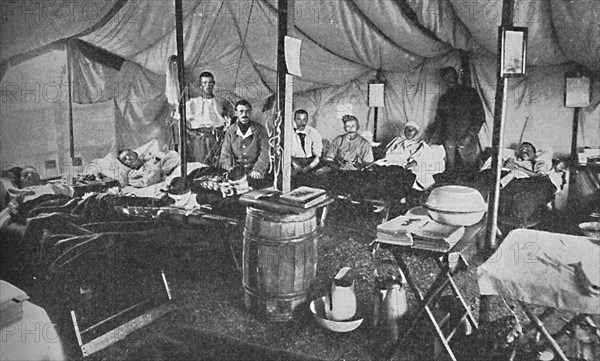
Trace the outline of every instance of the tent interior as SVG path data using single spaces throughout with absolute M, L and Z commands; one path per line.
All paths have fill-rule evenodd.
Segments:
M 160 149 L 175 149 L 179 134 L 170 121 L 173 108 L 166 97 L 168 59 L 177 53 L 175 1 L 159 0 L 2 0 L 0 32 L 0 158 L 3 168 L 34 166 L 43 179 L 70 178 L 85 172 L 94 159 L 116 154 L 118 149 L 139 149 L 155 139 Z M 288 36 L 302 40 L 299 55 L 301 76 L 294 76 L 292 109 L 306 108 L 310 123 L 328 141 L 343 133 L 341 118 L 348 113 L 359 118 L 361 133 L 373 143 L 385 144 L 402 133 L 404 125 L 411 120 L 425 130 L 418 137 L 427 138 L 427 129 L 434 121 L 438 101 L 446 89 L 438 71 L 449 65 L 461 71 L 461 79 L 475 89 L 483 102 L 486 120 L 478 135 L 482 149 L 493 145 L 502 0 L 289 0 Z M 215 258 L 199 263 L 192 247 L 217 239 L 221 247 L 234 235 L 241 240 L 245 205 L 216 191 L 224 214 L 212 214 L 214 223 L 190 222 L 187 215 L 204 217 L 203 209 L 184 210 L 159 187 L 160 198 L 90 193 L 73 200 L 55 192 L 52 207 L 28 208 L 22 198 L 16 242 L 2 242 L 1 266 L 17 264 L 11 271 L 35 285 L 56 282 L 55 294 L 74 293 L 73 298 L 46 301 L 57 308 L 90 300 L 93 281 L 110 285 L 105 289 L 129 291 L 144 288 L 135 274 L 126 279 L 133 287 L 119 285 L 120 277 L 108 273 L 121 258 L 141 260 L 153 271 L 163 265 L 173 268 L 177 292 L 188 292 L 178 318 L 165 320 L 166 329 L 185 321 L 203 323 L 204 330 L 307 354 L 324 353 L 336 359 L 362 360 L 380 352 L 380 335 L 367 329 L 344 339 L 330 332 L 323 337 L 306 318 L 287 329 L 258 321 L 243 311 L 244 299 L 234 247 Z M 575 127 L 577 151 L 587 147 L 600 152 L 600 0 L 515 0 L 514 26 L 527 28 L 525 75 L 506 79 L 503 143 L 505 148 L 527 141 L 556 158 L 572 156 Z M 276 111 L 273 101 L 278 91 L 278 0 L 182 0 L 185 75 L 190 97 L 198 94 L 198 76 L 208 70 L 216 79 L 215 94 L 233 103 L 244 98 L 252 104 L 252 119 L 269 126 Z M 353 263 L 363 273 L 356 283 L 364 300 L 371 300 L 374 280 L 370 244 L 383 207 L 376 210 L 360 208 L 351 216 L 337 214 L 370 234 L 350 237 L 351 227 L 332 227 L 319 244 L 319 283 L 311 289 L 311 297 L 330 286 L 331 277 L 340 267 Z M 589 105 L 579 108 L 565 106 L 567 73 L 585 74 L 589 80 Z M 164 358 L 155 355 L 147 359 L 175 359 L 178 346 L 202 348 L 195 333 L 177 329 L 184 343 L 167 334 L 165 339 L 174 345 Z M 384 83 L 383 107 L 369 106 L 369 84 Z M 594 201 L 600 197 L 597 183 L 573 196 Z M 375 175 L 370 182 L 353 181 L 358 189 L 365 184 L 380 186 L 390 199 L 390 187 Z M 142 222 L 129 212 L 129 208 L 156 211 Z M 138 344 L 149 357 L 162 343 L 151 341 Z M 107 359 L 126 359 L 124 350 L 117 347 Z M 170 206 L 174 216 L 164 222 L 157 215 Z M 211 343 L 219 353 L 228 348 L 220 337 Z M 419 269 L 424 279 L 438 271 L 435 266 Z M 477 288 L 475 268 L 470 266 L 469 286 Z M 368 343 L 357 355 L 337 354 L 343 346 L 352 352 Z M 242 215 L 237 220 L 228 207 L 235 202 Z M 197 207 L 196 196 L 189 192 L 176 201 L 192 200 Z M 8 246 L 16 245 L 18 257 L 3 253 Z M 223 271 L 222 266 L 235 261 L 238 271 Z M 195 357 L 201 352 L 191 348 L 181 359 Z M 549 217 L 545 223 L 561 228 L 561 222 Z M 531 194 L 516 201 L 534 204 Z M 422 267 L 417 256 L 411 264 Z M 405 192 L 412 192 L 413 177 Z M 287 354 L 272 359 L 293 359 Z M 163 272 L 159 287 L 167 283 Z M 413 307 L 422 303 L 411 297 Z M 228 222 L 240 227 L 231 231 Z M 137 354 L 127 359 L 145 359 Z M 479 299 L 469 296 L 473 306 Z M 576 234 L 579 222 L 572 221 Z M 323 194 L 324 202 L 334 201 Z M 107 309 L 112 305 L 98 302 Z
M 16 165 L 34 165 L 41 173 L 73 174 L 72 156 L 81 158 L 84 164 L 117 149 L 138 147 L 153 139 L 172 147 L 173 133 L 166 121 L 170 110 L 165 95 L 165 75 L 168 57 L 176 53 L 174 3 L 167 1 L 120 0 L 53 2 L 30 1 L 3 1 L 2 46 L 0 51 L 2 82 L 1 135 L 0 150 L 4 169 Z M 368 103 L 368 84 L 377 78 L 385 83 L 384 105 L 377 114 L 376 141 L 385 143 L 400 134 L 403 124 L 412 120 L 425 127 L 433 121 L 437 100 L 444 90 L 438 71 L 442 66 L 468 67 L 465 71 L 484 102 L 487 119 L 479 134 L 482 147 L 491 145 L 497 65 L 497 41 L 503 1 L 381 0 L 325 1 L 301 0 L 290 2 L 289 36 L 303 40 L 300 55 L 301 77 L 295 77 L 293 107 L 308 109 L 311 124 L 328 140 L 342 133 L 341 116 L 348 113 L 359 117 L 362 131 L 374 133 L 375 113 Z M 592 104 L 580 110 L 577 147 L 597 147 L 600 142 L 600 86 L 598 74 L 600 70 L 600 7 L 595 0 L 525 0 L 515 2 L 514 25 L 528 27 L 526 76 L 509 79 L 504 140 L 506 146 L 523 141 L 532 142 L 539 149 L 563 156 L 570 153 L 574 109 L 564 106 L 566 72 L 582 65 L 592 74 Z M 192 90 L 201 71 L 212 71 L 217 81 L 215 93 L 232 101 L 243 98 L 253 103 L 254 119 L 264 121 L 270 116 L 264 102 L 277 90 L 277 2 L 273 0 L 187 0 L 183 2 L 185 74 Z

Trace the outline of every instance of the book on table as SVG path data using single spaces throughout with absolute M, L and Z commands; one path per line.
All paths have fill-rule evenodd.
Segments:
M 327 197 L 326 191 L 323 189 L 309 187 L 305 186 L 301 186 L 287 193 L 281 194 L 279 197 L 279 202 L 299 207 L 308 208 L 326 199 Z
M 428 222 L 426 219 L 421 218 L 409 217 L 402 215 L 383 223 L 377 226 L 377 238 L 380 242 L 392 244 L 409 246 L 413 245 L 413 232 L 414 232 Z
M 413 236 L 413 248 L 435 251 L 448 251 L 462 238 L 465 233 L 465 226 L 460 226 L 448 225 L 439 223 L 429 219 L 427 222 L 417 229 L 412 232 Z

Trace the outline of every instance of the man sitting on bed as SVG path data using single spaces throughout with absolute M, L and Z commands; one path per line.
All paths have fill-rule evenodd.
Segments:
M 430 187 L 435 183 L 433 175 L 443 172 L 445 168 L 445 152 L 443 146 L 430 146 L 424 141 L 416 138 L 420 131 L 420 127 L 415 121 L 410 121 L 405 124 L 403 131 L 404 134 L 393 139 L 387 146 L 385 150 L 385 157 L 376 161 L 376 165 L 386 166 L 397 165 L 409 170 L 417 176 L 415 180 L 414 188 L 420 190 L 426 189 Z
M 422 140 L 417 140 L 416 137 L 421 127 L 414 121 L 408 121 L 403 128 L 403 135 L 396 137 L 386 146 L 385 153 L 385 157 L 377 161 L 376 164 L 381 165 L 398 165 L 403 167 L 406 169 L 414 169 L 417 167 L 417 163 L 423 152 L 425 142 Z
M 221 151 L 220 162 L 220 167 L 228 171 L 237 166 L 242 167 L 247 175 L 253 179 L 263 179 L 267 176 L 267 172 L 269 167 L 269 141 L 267 132 L 264 126 L 250 119 L 250 115 L 252 108 L 250 103 L 243 99 L 236 102 L 235 109 L 235 113 L 238 121 L 232 125 L 226 130 Z
M 166 176 L 170 175 L 175 168 L 179 165 L 180 159 L 179 154 L 173 150 L 166 153 L 156 154 L 149 158 L 141 157 L 131 149 L 124 149 L 118 152 L 118 160 L 130 169 L 127 175 L 127 184 L 133 187 L 140 188 L 146 187 L 163 181 Z
M 344 115 L 342 118 L 343 126 L 346 133 L 338 136 L 334 138 L 323 158 L 325 163 L 324 167 L 318 170 L 316 174 L 324 174 L 336 169 L 343 170 L 359 170 L 372 163 L 374 159 L 370 142 L 358 134 L 360 126 L 357 118 L 351 115 Z
M 303 173 L 309 172 L 319 165 L 323 148 L 322 141 L 322 137 L 316 129 L 307 125 L 308 121 L 308 112 L 303 109 L 297 109 L 294 114 L 294 120 L 295 132 L 292 136 L 292 174 Z

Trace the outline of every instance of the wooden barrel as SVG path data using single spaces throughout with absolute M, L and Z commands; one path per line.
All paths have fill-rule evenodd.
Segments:
M 243 285 L 245 293 L 245 304 L 249 311 L 274 322 L 284 322 L 292 319 L 294 309 L 306 300 L 310 284 L 316 278 L 317 262 L 317 249 L 318 229 L 314 209 L 301 214 L 281 214 L 248 207 L 244 232 L 243 259 Z

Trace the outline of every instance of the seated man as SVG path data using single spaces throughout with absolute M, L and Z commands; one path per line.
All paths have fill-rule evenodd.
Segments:
M 443 146 L 429 146 L 425 141 L 416 139 L 421 127 L 415 121 L 410 121 L 405 124 L 403 131 L 403 135 L 395 138 L 389 143 L 385 150 L 385 157 L 377 161 L 376 164 L 385 166 L 394 165 L 400 166 L 411 171 L 417 176 L 414 187 L 417 189 L 424 189 L 428 188 L 435 183 L 433 175 L 444 171 L 445 167 L 444 157 L 445 153 Z
M 359 170 L 373 162 L 373 154 L 371 144 L 357 133 L 360 127 L 358 119 L 351 115 L 343 115 L 342 120 L 346 134 L 340 135 L 333 139 L 324 157 L 325 164 L 324 167 L 318 170 L 318 174 L 323 174 L 335 169 L 344 170 Z
M 175 168 L 179 165 L 180 159 L 179 154 L 174 151 L 169 151 L 165 153 L 153 155 L 152 157 L 146 158 L 142 155 L 141 157 L 131 149 L 125 149 L 118 152 L 118 160 L 124 165 L 131 169 L 127 175 L 127 184 L 136 188 L 140 188 L 152 185 L 163 181 L 166 176 L 170 175 Z
M 425 142 L 422 140 L 415 139 L 420 130 L 420 126 L 414 122 L 411 121 L 406 123 L 403 129 L 403 135 L 396 137 L 386 146 L 385 153 L 385 157 L 377 161 L 376 164 L 381 165 L 396 165 L 404 167 L 406 169 L 413 169 L 417 167 L 418 160 L 422 155 Z
M 258 123 L 250 120 L 251 104 L 246 100 L 243 99 L 236 102 L 235 107 L 235 114 L 238 120 L 226 130 L 221 150 L 220 161 L 220 167 L 228 171 L 237 166 L 241 166 L 249 177 L 255 179 L 263 179 L 267 174 L 269 163 L 269 146 L 268 135 L 265 127 Z
M 307 125 L 308 121 L 308 114 L 306 110 L 302 109 L 297 109 L 294 114 L 294 118 L 295 132 L 292 136 L 292 175 L 299 173 L 306 173 L 312 170 L 319 164 L 323 148 L 322 137 L 315 128 Z

